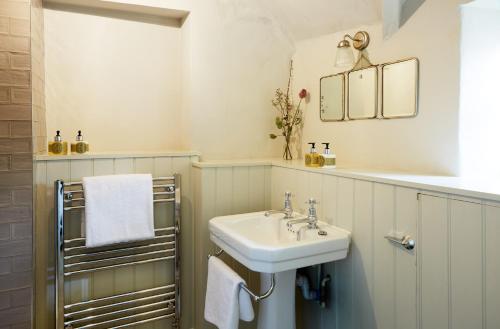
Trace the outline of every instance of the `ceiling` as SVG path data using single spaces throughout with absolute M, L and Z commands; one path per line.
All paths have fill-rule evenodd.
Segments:
M 296 41 L 322 35 L 344 30 L 367 24 L 372 24 L 382 20 L 382 4 L 383 0 L 259 0 L 264 8 L 265 7 L 276 20 L 291 36 Z

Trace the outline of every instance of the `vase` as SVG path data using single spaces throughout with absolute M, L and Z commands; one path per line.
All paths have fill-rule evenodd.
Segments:
M 291 160 L 293 159 L 290 146 L 290 138 L 285 138 L 285 145 L 284 149 L 283 158 L 285 160 Z

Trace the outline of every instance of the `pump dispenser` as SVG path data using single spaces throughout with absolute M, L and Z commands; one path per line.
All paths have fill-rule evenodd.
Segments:
M 318 167 L 319 165 L 319 156 L 317 152 L 316 151 L 315 144 L 317 143 L 310 142 L 309 145 L 311 145 L 309 153 L 305 154 L 305 165 L 308 167 Z
M 335 168 L 336 166 L 336 155 L 332 153 L 329 147 L 330 143 L 321 143 L 326 146 L 325 147 L 323 152 L 324 153 L 319 156 L 319 165 L 320 167 L 329 168 Z
M 78 132 L 78 134 L 76 137 L 76 142 L 72 143 L 71 146 L 71 153 L 74 154 L 81 154 L 85 153 L 89 151 L 89 144 L 83 140 L 83 137 L 80 129 Z
M 67 142 L 63 141 L 59 131 L 60 130 L 56 131 L 56 135 L 54 137 L 54 141 L 48 143 L 48 154 L 51 155 L 65 155 L 68 153 L 68 149 Z

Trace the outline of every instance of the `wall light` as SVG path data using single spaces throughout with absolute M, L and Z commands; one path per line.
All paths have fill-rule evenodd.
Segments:
M 370 39 L 368 32 L 364 31 L 359 31 L 353 37 L 347 34 L 344 37 L 338 44 L 337 49 L 335 64 L 335 66 L 340 67 L 345 67 L 354 65 L 355 63 L 353 51 L 350 46 L 350 42 L 346 39 L 351 39 L 353 44 L 352 44 L 354 48 L 360 51 L 364 50 L 369 45 Z

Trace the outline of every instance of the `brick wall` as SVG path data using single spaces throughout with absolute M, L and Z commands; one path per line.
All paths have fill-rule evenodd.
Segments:
M 44 54 L 44 26 L 43 15 L 42 0 L 31 0 L 31 44 L 32 84 L 32 95 L 33 149 L 35 154 L 43 154 L 47 152 L 46 114 L 45 101 L 45 77 Z
M 0 0 L 0 329 L 22 329 L 31 327 L 32 283 L 32 184 L 33 180 L 32 169 L 32 110 L 30 33 L 30 0 Z

